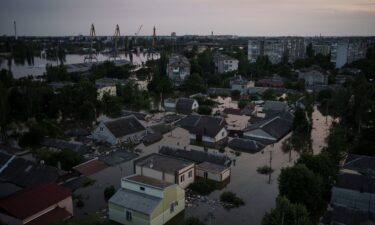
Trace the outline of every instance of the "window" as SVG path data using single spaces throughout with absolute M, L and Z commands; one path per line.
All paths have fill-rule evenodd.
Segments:
M 100 131 L 103 131 L 103 127 L 100 127 Z
M 143 191 L 145 191 L 145 187 L 140 186 L 140 190 Z
M 132 221 L 132 213 L 130 211 L 126 211 L 126 220 L 128 221 Z
M 180 182 L 183 182 L 184 180 L 184 176 L 183 174 L 180 178 Z
M 204 178 L 207 179 L 208 177 L 208 173 L 206 172 L 204 172 Z
M 192 177 L 192 171 L 189 171 L 188 176 L 189 178 Z
M 174 208 L 175 204 L 173 203 L 171 203 L 170 206 L 170 213 L 173 213 L 174 212 Z

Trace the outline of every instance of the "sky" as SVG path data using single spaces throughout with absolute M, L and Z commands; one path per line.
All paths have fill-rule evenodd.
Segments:
M 122 35 L 133 35 L 142 24 L 144 26 L 139 35 L 152 35 L 152 29 L 155 25 L 158 35 L 170 35 L 172 31 L 180 35 L 192 34 L 205 35 L 211 34 L 211 30 L 215 35 L 230 34 L 244 36 L 281 36 L 285 35 L 312 36 L 320 35 L 327 36 L 338 36 L 359 35 L 370 36 L 375 35 L 375 0 L 0 0 L 0 35 L 14 35 L 13 21 L 17 21 L 17 31 L 20 36 L 26 35 L 45 36 L 88 35 L 91 23 L 94 23 L 97 35 L 113 35 L 116 24 L 119 24 Z

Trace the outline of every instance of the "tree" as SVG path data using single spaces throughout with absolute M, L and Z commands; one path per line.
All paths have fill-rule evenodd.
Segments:
M 272 209 L 271 212 L 266 213 L 262 220 L 262 225 L 279 225 L 283 224 L 288 225 L 311 225 L 313 224 L 310 220 L 308 212 L 305 206 L 301 204 L 294 204 L 290 202 L 287 198 L 283 197 L 278 197 L 276 200 L 276 208 Z
M 114 195 L 116 191 L 113 185 L 110 186 L 106 188 L 105 187 L 104 194 L 105 201 L 107 201 Z
M 272 89 L 267 89 L 267 90 L 263 92 L 262 96 L 262 100 L 270 100 L 275 101 L 277 97 L 276 92 Z
M 304 205 L 315 219 L 324 208 L 324 202 L 322 198 L 324 191 L 324 185 L 321 176 L 315 174 L 304 165 L 299 164 L 292 167 L 282 169 L 281 173 L 278 179 L 279 183 L 279 194 L 286 197 L 293 203 L 300 203 Z
M 184 90 L 189 93 L 201 93 L 206 91 L 205 83 L 201 76 L 200 76 L 197 74 L 191 74 L 191 75 L 187 77 L 182 86 L 183 90 Z

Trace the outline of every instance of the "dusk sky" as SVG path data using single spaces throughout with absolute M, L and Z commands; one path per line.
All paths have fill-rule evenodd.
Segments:
M 230 34 L 252 36 L 303 35 L 375 35 L 375 0 L 0 0 L 0 35 L 13 35 L 13 21 L 17 20 L 18 35 L 76 35 L 80 34 L 88 35 L 90 27 L 90 23 L 94 23 L 98 35 L 113 35 L 116 23 L 120 25 L 122 35 L 134 34 L 140 25 L 144 24 L 140 35 L 151 35 L 153 25 L 157 27 L 157 34 L 168 35 L 174 31 L 179 35 L 192 34 L 207 35 L 212 31 L 216 34 Z

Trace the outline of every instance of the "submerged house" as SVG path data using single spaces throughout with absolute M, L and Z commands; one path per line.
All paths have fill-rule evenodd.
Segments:
M 195 173 L 194 169 L 195 163 L 187 160 L 175 158 L 168 156 L 154 153 L 138 159 L 134 161 L 134 173 L 140 175 L 145 176 L 164 181 L 178 184 L 182 188 L 187 188 L 190 184 L 194 182 Z
M 179 214 L 185 209 L 185 191 L 176 184 L 140 175 L 133 175 L 121 179 L 121 188 L 109 199 L 108 206 L 109 208 L 108 213 L 109 219 L 121 224 L 132 225 L 161 225 L 166 223 Z
M 197 115 L 191 115 L 184 118 L 177 123 L 177 125 L 189 131 L 190 137 L 190 142 L 193 144 L 212 146 L 217 146 L 226 143 L 228 134 L 226 127 L 226 123 L 225 119 L 221 117 L 217 117 Z
M 146 129 L 133 114 L 129 116 L 123 117 L 116 119 L 108 121 L 102 121 L 94 131 L 93 130 L 92 136 L 95 140 L 99 141 L 106 142 L 112 145 L 118 144 L 124 142 L 132 141 L 137 143 L 142 140 L 146 133 Z

